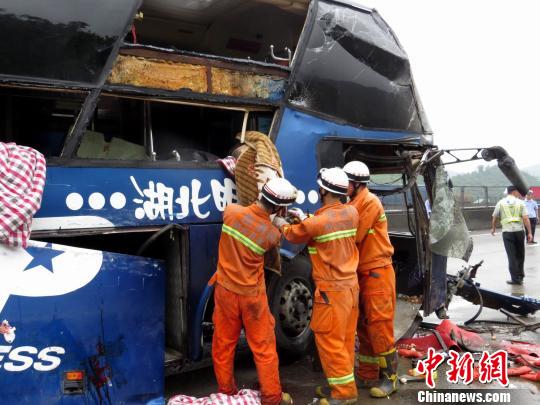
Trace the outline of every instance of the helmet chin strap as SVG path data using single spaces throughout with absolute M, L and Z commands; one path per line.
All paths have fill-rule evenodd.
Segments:
M 323 203 L 324 199 L 324 198 L 329 192 L 329 191 L 324 189 L 321 187 L 319 187 L 319 195 L 321 203 Z
M 273 215 L 278 213 L 284 209 L 285 207 L 273 204 L 269 204 L 271 205 L 271 208 L 268 206 L 265 207 L 259 199 L 258 201 L 259 205 L 263 208 L 268 212 L 269 210 L 269 215 Z
M 353 198 L 357 195 L 360 190 L 368 186 L 366 185 L 368 184 L 353 182 L 353 189 L 352 193 L 350 197 Z
M 353 198 L 356 196 L 359 190 L 361 185 L 360 183 L 352 182 L 352 193 L 350 197 Z

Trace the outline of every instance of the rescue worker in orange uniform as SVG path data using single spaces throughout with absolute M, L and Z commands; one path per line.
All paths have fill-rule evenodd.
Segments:
M 389 238 L 385 211 L 378 197 L 370 192 L 367 187 L 370 177 L 369 168 L 361 161 L 351 161 L 344 166 L 352 187 L 350 206 L 355 207 L 359 215 L 356 243 L 359 252 L 358 275 L 360 294 L 359 301 L 360 313 L 357 331 L 359 342 L 359 364 L 356 377 L 359 385 L 370 389 L 371 397 L 386 397 L 397 391 L 397 366 L 398 358 L 395 347 L 393 321 L 394 321 L 396 296 L 395 287 L 395 274 L 392 264 L 392 257 L 394 250 Z
M 267 299 L 264 274 L 264 253 L 279 244 L 281 236 L 279 232 L 270 220 L 270 216 L 295 201 L 298 192 L 286 179 L 276 178 L 268 181 L 263 187 L 258 201 L 247 207 L 234 204 L 227 206 L 224 212 L 221 238 L 219 244 L 219 254 L 217 271 L 210 281 L 210 285 L 215 283 L 214 300 L 215 306 L 213 315 L 214 329 L 212 345 L 212 358 L 219 392 L 232 395 L 238 392 L 234 376 L 234 360 L 235 350 L 243 326 L 248 344 L 253 354 L 261 389 L 262 405 L 293 404 L 290 395 L 282 392 L 278 369 L 278 359 L 274 329 L 275 321 L 270 312 Z
M 323 370 L 330 387 L 330 396 L 319 400 L 318 404 L 355 404 L 357 400 L 357 389 L 354 377 L 354 356 L 355 336 L 358 314 L 358 282 L 356 274 L 358 259 L 358 253 L 355 243 L 356 230 L 358 226 L 358 214 L 354 208 L 341 203 L 340 198 L 348 194 L 349 181 L 346 175 L 341 168 L 321 169 L 318 177 L 319 191 L 323 206 L 309 218 L 296 208 L 289 211 L 302 221 L 295 224 L 289 224 L 279 217 L 274 221 L 280 228 L 285 238 L 292 243 L 307 243 L 312 265 L 312 275 L 316 288 L 314 299 L 313 312 L 310 326 L 313 331 Z

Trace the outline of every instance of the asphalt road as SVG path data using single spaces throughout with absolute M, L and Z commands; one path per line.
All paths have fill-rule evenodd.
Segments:
M 523 294 L 540 299 L 540 245 L 527 246 L 525 268 L 526 275 L 523 286 L 512 286 L 505 283 L 509 278 L 506 257 L 500 233 L 493 236 L 485 232 L 476 232 L 473 236 L 475 247 L 470 262 L 475 263 L 484 259 L 484 263 L 478 272 L 477 281 L 485 288 L 518 296 Z M 299 359 L 282 358 L 280 362 L 280 372 L 283 389 L 291 394 L 296 404 L 305 405 L 313 402 L 313 395 L 315 387 L 325 382 L 322 372 L 314 371 L 310 360 L 307 356 Z M 194 396 L 204 396 L 216 391 L 215 379 L 211 366 L 171 377 L 166 380 L 166 391 L 168 396 L 175 394 L 186 394 Z M 380 404 L 391 400 L 403 404 L 417 403 L 418 391 L 427 388 L 423 383 L 410 383 L 400 386 L 400 391 L 388 399 L 371 399 L 365 389 L 359 392 L 359 404 Z M 510 391 L 512 404 L 540 403 L 539 383 L 533 383 L 511 377 Z M 236 365 L 236 378 L 240 387 L 257 388 L 257 375 L 249 353 L 239 353 Z M 456 296 L 449 308 L 450 319 L 458 324 L 472 317 L 479 308 Z M 518 336 L 511 336 L 506 329 L 501 328 L 492 333 L 483 335 L 486 339 L 495 342 L 505 339 L 515 339 L 540 343 L 540 332 L 526 332 Z M 472 389 L 501 388 L 496 382 L 493 386 L 474 383 L 468 386 L 460 385 L 450 386 L 446 380 L 443 369 L 439 369 L 439 377 L 437 381 L 437 390 L 448 388 Z M 479 319 L 488 320 L 507 320 L 506 316 L 494 310 L 484 309 Z M 448 267 L 448 273 L 456 273 L 464 263 L 460 260 L 450 259 Z M 411 368 L 410 360 L 400 359 L 400 375 Z M 540 315 L 525 317 L 526 322 L 539 322 Z M 438 323 L 437 317 L 431 316 L 424 321 Z

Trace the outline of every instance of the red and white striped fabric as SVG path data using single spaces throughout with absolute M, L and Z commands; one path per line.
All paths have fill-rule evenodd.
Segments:
M 44 156 L 39 152 L 29 147 L 21 146 L 11 143 L 0 143 L 0 242 L 13 246 L 19 246 L 26 247 L 33 216 L 40 207 L 46 176 L 46 162 Z
M 234 179 L 235 175 L 235 171 L 237 160 L 237 159 L 232 156 L 227 156 L 226 158 L 216 160 L 218 161 L 218 162 L 233 179 Z
M 259 391 L 256 391 L 248 389 L 244 389 L 239 391 L 237 395 L 231 396 L 219 393 L 210 395 L 209 397 L 199 398 L 192 397 L 185 395 L 178 395 L 173 397 L 168 401 L 168 405 L 183 405 L 187 404 L 194 405 L 259 405 L 261 404 Z

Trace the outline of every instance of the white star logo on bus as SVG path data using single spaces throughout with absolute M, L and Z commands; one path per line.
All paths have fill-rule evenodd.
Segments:
M 1 313 L 10 295 L 25 297 L 42 297 L 63 295 L 74 291 L 90 283 L 100 270 L 103 260 L 103 252 L 70 247 L 42 242 L 29 241 L 28 249 L 10 247 L 5 245 L 0 245 L 0 259 L 2 263 L 2 270 L 0 274 L 0 313 Z

